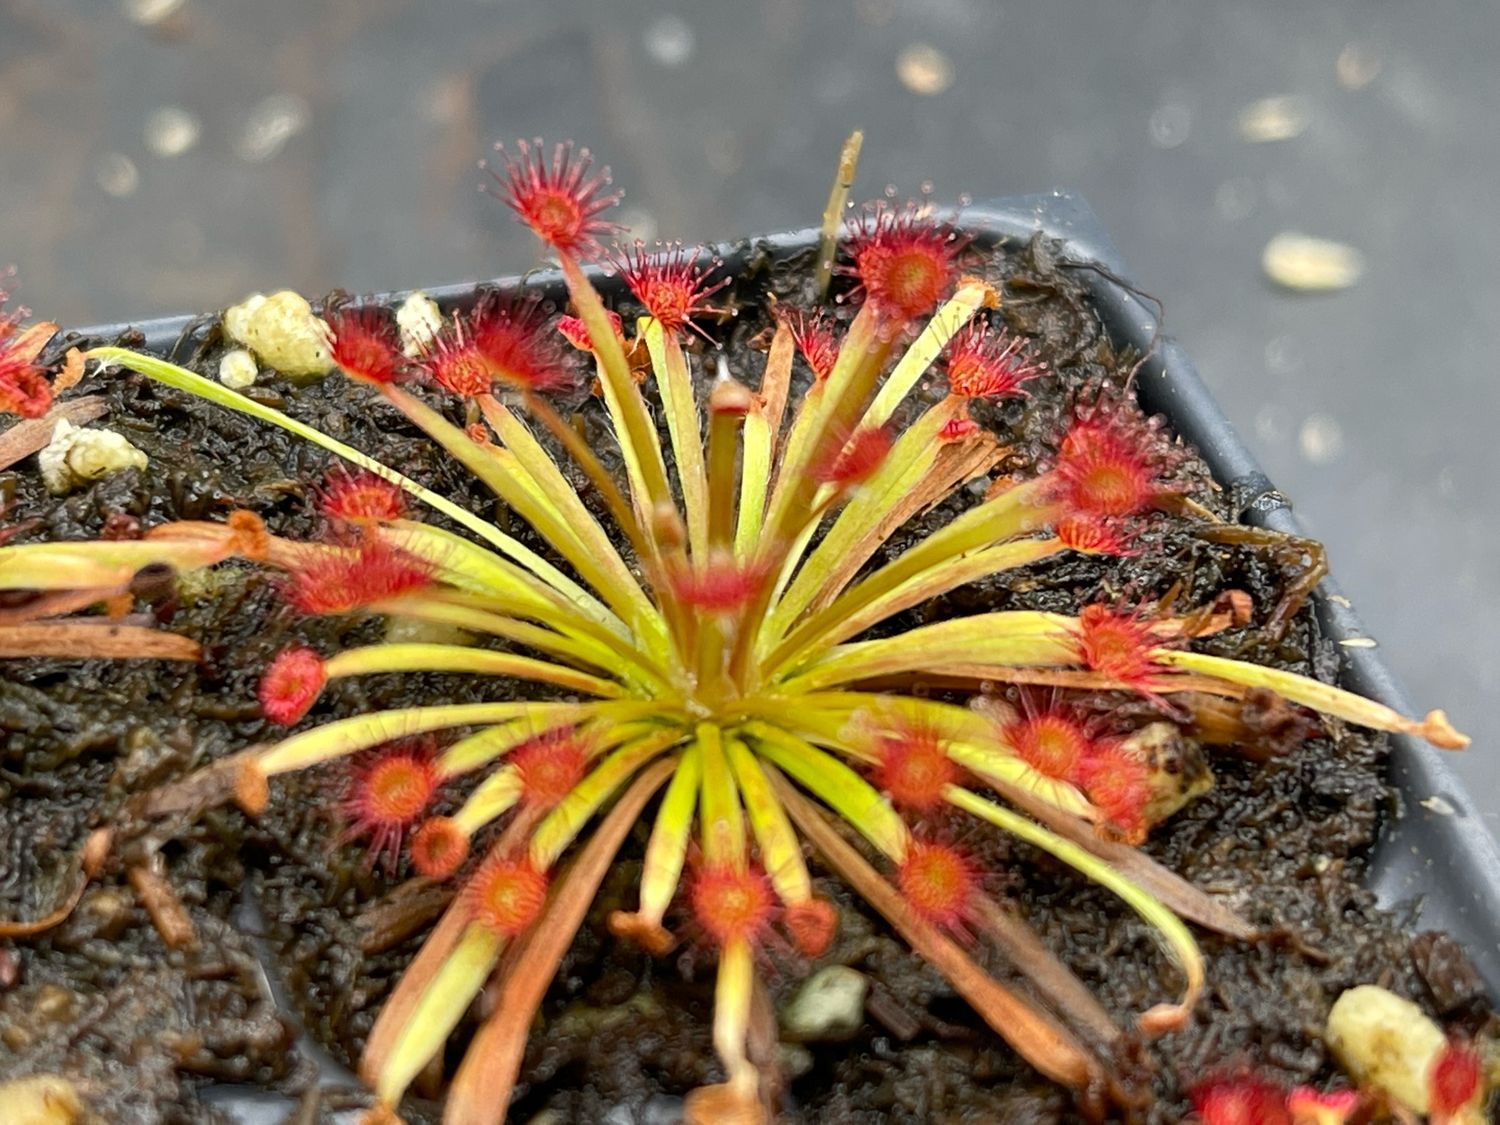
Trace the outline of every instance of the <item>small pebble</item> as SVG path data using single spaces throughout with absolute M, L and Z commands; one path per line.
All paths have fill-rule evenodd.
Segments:
M 790 1079 L 798 1078 L 811 1071 L 815 1061 L 811 1052 L 799 1044 L 779 1042 L 776 1046 L 776 1062 L 781 1073 Z
M 232 349 L 222 356 L 219 364 L 218 379 L 224 385 L 232 389 L 240 390 L 255 384 L 259 371 L 259 367 L 252 353 L 244 349 Z
M 0 1107 L 5 1125 L 71 1125 L 82 1120 L 82 1101 L 76 1087 L 67 1079 L 59 1075 L 33 1075 L 0 1084 Z
M 1250 143 L 1265 143 L 1289 140 L 1301 134 L 1307 128 L 1308 116 L 1306 106 L 1302 99 L 1292 96 L 1271 96 L 1251 103 L 1242 110 L 1239 119 L 1239 130 L 1241 138 Z
M 244 343 L 248 337 L 250 319 L 265 302 L 266 298 L 264 294 L 254 293 L 241 302 L 226 309 L 222 316 L 222 326 L 226 335 L 234 341 Z
M 790 1038 L 806 1042 L 819 1041 L 835 1041 L 848 1038 L 857 1032 L 864 1022 L 864 1003 L 870 987 L 868 979 L 858 971 L 843 965 L 831 965 L 817 972 L 806 981 L 787 1004 L 782 1017 L 783 1028 Z
M 423 290 L 413 290 L 397 309 L 395 316 L 404 354 L 410 357 L 418 356 L 430 345 L 443 323 L 442 315 L 436 303 Z
M 954 82 L 954 69 L 952 63 L 944 53 L 929 44 L 919 43 L 908 47 L 901 52 L 896 61 L 896 73 L 903 86 L 915 93 L 926 96 L 937 95 L 947 90 Z
M 66 989 L 51 983 L 39 987 L 33 1002 L 32 1015 L 39 1020 L 56 1023 L 64 1023 L 72 1019 L 74 1012 L 74 995 Z
M 315 315 L 306 299 L 294 291 L 284 290 L 267 296 L 256 293 L 238 305 L 226 310 L 222 319 L 224 331 L 236 342 L 250 349 L 262 363 L 293 379 L 305 380 L 323 377 L 332 369 L 333 363 L 329 346 L 327 325 Z
M 1348 288 L 1356 284 L 1363 272 L 1363 258 L 1359 251 L 1347 244 L 1292 232 L 1283 232 L 1272 238 L 1265 247 L 1262 256 L 1263 271 L 1272 281 L 1288 289 L 1299 291 L 1334 291 Z
M 1342 993 L 1330 1010 L 1323 1039 L 1354 1082 L 1383 1091 L 1406 1108 L 1419 1114 L 1428 1110 L 1427 1072 L 1446 1039 L 1441 1029 L 1414 1003 L 1377 986 L 1359 985 Z
M 66 419 L 59 419 L 53 431 L 51 440 L 38 454 L 38 465 L 45 487 L 55 495 L 65 495 L 79 486 L 127 468 L 145 468 L 149 462 L 146 454 L 130 443 L 124 436 L 109 430 L 76 427 Z

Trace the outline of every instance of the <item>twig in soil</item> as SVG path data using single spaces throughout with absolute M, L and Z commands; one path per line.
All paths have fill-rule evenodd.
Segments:
M 0 922 L 0 937 L 8 938 L 32 936 L 48 931 L 64 921 L 75 909 L 91 879 L 97 874 L 110 850 L 113 833 L 111 829 L 101 828 L 93 831 L 87 839 L 80 854 L 81 877 L 77 879 L 75 887 L 62 904 L 43 917 L 30 922 Z
M 186 637 L 145 627 L 89 620 L 51 620 L 17 625 L 0 626 L 0 659 L 20 659 L 38 657 L 132 659 L 154 659 L 192 662 L 199 659 L 201 651 L 197 643 Z
M 120 827 L 123 836 L 128 839 L 140 834 L 137 823 L 175 818 L 185 824 L 193 822 L 206 811 L 228 803 L 233 794 L 236 776 L 242 764 L 262 748 L 257 745 L 206 766 L 169 783 L 136 795 L 128 801 Z
M 1265 624 L 1255 635 L 1255 640 L 1279 641 L 1292 620 L 1328 572 L 1326 552 L 1318 541 L 1290 535 L 1270 529 L 1236 525 L 1217 525 L 1195 529 L 1195 536 L 1208 542 L 1229 546 L 1249 546 L 1267 549 L 1274 564 L 1291 577 Z
M 179 950 L 197 945 L 197 937 L 191 918 L 163 873 L 164 864 L 159 853 L 154 853 L 148 861 L 131 865 L 127 871 L 127 877 L 147 911 L 155 928 L 168 948 Z
M 824 815 L 775 769 L 768 767 L 767 774 L 789 814 L 825 861 L 896 929 L 923 959 L 937 968 L 983 1019 L 1029 1063 L 1048 1078 L 1078 1092 L 1098 1091 L 1110 1079 L 1103 1062 L 1093 1055 L 1059 1022 L 989 976 L 954 942 L 916 914 L 898 892 L 837 831 Z
M 374 903 L 362 910 L 353 922 L 360 950 L 364 956 L 372 956 L 393 948 L 437 917 L 454 897 L 455 888 L 419 876 L 403 883 Z
M 4 470 L 46 446 L 58 421 L 65 420 L 80 426 L 97 419 L 108 411 L 108 402 L 103 396 L 88 396 L 56 404 L 43 417 L 18 421 L 0 434 L 0 470 Z
M 1105 1044 L 1114 1044 L 1121 1036 L 1121 1032 L 1102 1005 L 1077 976 L 1049 950 L 1032 929 L 1014 913 L 983 897 L 976 905 L 975 921 L 978 928 L 1032 984 L 1055 1010 L 1079 1029 L 1088 1032 Z
M 887 1029 L 894 1037 L 903 1042 L 912 1040 L 921 1031 L 921 1023 L 907 1008 L 883 986 L 877 983 L 873 985 L 866 1002 L 866 1010 L 870 1016 Z

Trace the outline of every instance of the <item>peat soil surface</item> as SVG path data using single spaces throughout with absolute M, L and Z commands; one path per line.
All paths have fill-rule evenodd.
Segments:
M 91 828 L 119 823 L 124 843 L 66 921 L 41 937 L 0 941 L 0 1080 L 46 1071 L 74 1077 L 101 1119 L 122 1124 L 219 1121 L 199 1095 L 208 1083 L 240 1083 L 302 1097 L 308 1123 L 365 1100 L 356 1089 L 307 1094 L 314 1069 L 292 1046 L 298 1027 L 351 1066 L 380 1005 L 444 898 L 404 886 L 409 872 L 370 866 L 336 814 L 344 775 L 334 766 L 281 780 L 259 822 L 228 806 L 151 816 L 149 793 L 212 761 L 277 736 L 260 717 L 254 691 L 261 668 L 292 640 L 329 652 L 382 635 L 379 619 L 299 619 L 281 605 L 273 575 L 233 562 L 137 604 L 133 613 L 202 643 L 200 665 L 39 659 L 0 663 L 0 918 L 38 918 L 63 900 L 75 882 L 78 850 Z M 1333 724 L 1270 761 L 1215 750 L 1215 787 L 1153 833 L 1146 850 L 1259 925 L 1295 932 L 1296 940 L 1242 944 L 1200 932 L 1211 987 L 1187 1027 L 1135 1052 L 1157 1097 L 1135 1120 L 1174 1123 L 1188 1114 L 1182 1087 L 1216 1067 L 1252 1064 L 1287 1082 L 1323 1082 L 1336 1074 L 1317 1031 L 1340 990 L 1373 981 L 1413 998 L 1444 1022 L 1473 1032 L 1493 1018 L 1476 976 L 1452 941 L 1378 909 L 1361 881 L 1382 820 L 1397 813 L 1381 738 Z M 1029 1070 L 879 919 L 829 877 L 818 880 L 840 908 L 839 937 L 815 966 L 849 964 L 871 981 L 863 1028 L 846 1041 L 782 1045 L 785 1120 L 796 1122 L 1078 1121 L 1070 1099 Z M 610 939 L 604 921 L 611 909 L 632 908 L 646 828 L 637 826 L 556 978 L 530 1041 L 511 1121 L 663 1123 L 676 1120 L 686 1091 L 722 1077 L 710 1042 L 713 960 L 691 940 L 661 962 Z M 149 468 L 122 472 L 58 500 L 44 492 L 32 457 L 0 475 L 15 542 L 96 537 L 103 531 L 254 509 L 281 536 L 319 537 L 316 492 L 330 458 L 288 435 L 129 374 L 92 375 L 75 391 L 108 401 L 103 420 L 149 454 Z M 1075 611 L 1083 602 L 1172 598 L 1180 610 L 1207 605 L 1228 590 L 1250 595 L 1253 623 L 1202 642 L 1207 649 L 1332 678 L 1338 661 L 1304 607 L 1278 639 L 1261 628 L 1307 567 L 1306 555 L 1271 544 L 1210 542 L 1201 516 L 1162 514 L 1132 558 L 1066 557 L 969 586 L 921 609 L 922 621 L 981 607 Z M 973 261 L 1004 289 L 1001 315 L 1053 369 L 1026 396 L 975 410 L 1010 451 L 999 473 L 1031 474 L 1074 404 L 1124 384 L 1136 357 L 1115 354 L 1076 279 L 1041 242 Z M 1145 926 L 1113 897 L 1033 849 L 956 820 L 948 829 L 994 876 L 988 888 L 1016 908 L 1122 1023 L 1180 987 Z M 338 375 L 304 388 L 268 375 L 249 393 L 371 454 L 475 511 L 505 520 L 492 497 L 398 414 Z M 724 347 L 730 370 L 754 386 L 770 321 L 766 294 L 797 302 L 808 283 L 807 261 L 776 262 L 750 252 L 751 268 L 718 298 L 735 312 L 708 330 Z M 506 685 L 488 679 L 418 674 L 336 681 L 322 697 L 317 720 L 408 704 L 505 698 Z M 168 949 L 126 877 L 127 865 L 156 863 L 192 919 L 196 943 Z M 782 1005 L 813 968 L 772 947 L 762 967 L 773 1000 Z M 1193 501 L 1224 519 L 1232 509 L 1191 456 L 1179 471 Z M 222 344 L 212 326 L 188 349 L 211 376 Z M 584 387 L 567 406 L 602 434 L 601 412 Z M 917 522 L 936 527 L 983 490 L 973 488 Z M 277 1007 L 258 957 L 264 950 L 294 1009 Z M 436 1120 L 437 1103 L 414 1096 L 409 1121 Z M 892 537 L 887 553 L 902 551 L 922 529 L 915 525 Z M 1159 720 L 1150 706 L 1134 705 L 1124 722 Z M 700 341 L 694 367 L 713 375 L 712 355 Z M 459 422 L 462 404 L 440 403 Z

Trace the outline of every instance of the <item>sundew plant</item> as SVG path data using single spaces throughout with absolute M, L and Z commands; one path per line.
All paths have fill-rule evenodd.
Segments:
M 286 737 L 241 756 L 233 793 L 252 816 L 278 797 L 278 776 L 347 759 L 353 781 L 343 812 L 376 857 L 406 856 L 418 877 L 459 887 L 377 1018 L 360 1066 L 378 1101 L 371 1120 L 394 1119 L 407 1086 L 439 1055 L 482 991 L 490 998 L 446 1092 L 446 1122 L 502 1121 L 534 1015 L 616 852 L 639 819 L 650 824 L 636 904 L 608 919 L 613 934 L 660 956 L 686 939 L 717 957 L 713 1036 L 724 1079 L 687 1099 L 691 1121 L 765 1121 L 774 1112 L 759 975 L 769 959 L 803 966 L 826 950 L 839 924 L 835 907 L 815 892 L 808 855 L 867 901 L 1032 1066 L 1094 1107 L 1129 1095 L 1105 1045 L 1118 1034 L 1096 1001 L 1039 943 L 1021 941 L 987 889 L 990 873 L 953 836 L 954 822 L 1021 838 L 1111 890 L 1154 928 L 1183 985 L 1135 1018 L 1145 1036 L 1181 1026 L 1205 983 L 1189 922 L 1244 939 L 1253 928 L 1133 848 L 1180 802 L 1139 745 L 1088 720 L 1076 700 L 1144 700 L 1170 718 L 1184 692 L 1236 700 L 1255 690 L 1368 728 L 1415 733 L 1442 747 L 1464 744 L 1438 711 L 1418 720 L 1303 676 L 1193 651 L 1193 639 L 1228 625 L 1224 611 L 1090 603 L 1069 614 L 1007 609 L 931 619 L 914 611 L 955 588 L 1068 552 L 1142 551 L 1139 529 L 1181 498 L 1181 449 L 1120 390 L 1081 397 L 1033 476 L 990 478 L 1003 455 L 995 436 L 970 416 L 975 401 L 1024 394 L 1047 360 L 1001 326 L 998 291 L 965 271 L 972 249 L 929 205 L 881 203 L 853 212 L 838 249 L 845 302 L 779 308 L 763 361 L 738 371 L 695 340 L 728 280 L 709 257 L 675 248 L 606 250 L 616 196 L 583 149 L 520 143 L 494 167 L 495 191 L 558 262 L 572 312 L 558 317 L 524 287 L 452 316 L 414 360 L 404 355 L 388 309 L 345 304 L 324 313 L 336 366 L 436 441 L 535 534 L 515 535 L 369 456 L 179 366 L 116 346 L 85 353 L 97 368 L 125 368 L 288 430 L 351 463 L 323 487 L 327 542 L 278 539 L 252 514 L 158 526 L 136 539 L 0 547 L 0 589 L 117 606 L 143 571 L 190 572 L 235 557 L 282 571 L 284 598 L 303 615 L 387 615 L 456 629 L 451 643 L 388 641 L 331 653 L 291 646 L 263 672 L 260 704 Z M 391 672 L 452 672 L 506 681 L 501 702 L 428 704 L 320 721 L 319 694 L 331 680 Z M 34 336 L 0 319 L 0 403 L 31 408 L 47 396 Z M 613 442 L 599 450 L 557 410 L 555 393 L 577 381 L 575 349 L 591 358 Z M 1004 984 L 980 967 L 979 942 L 1007 949 L 1045 1003 Z M 595 288 L 591 263 L 621 279 L 645 314 L 626 325 Z M 449 815 L 432 815 L 433 798 L 451 781 L 467 793 Z M 442 528 L 412 515 L 416 505 L 447 518 Z M 895 534 L 932 527 L 891 552 Z

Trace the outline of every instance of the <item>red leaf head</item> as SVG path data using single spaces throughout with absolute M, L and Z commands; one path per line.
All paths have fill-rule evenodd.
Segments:
M 1147 832 L 1146 809 L 1151 797 L 1147 765 L 1118 742 L 1102 741 L 1094 743 L 1078 765 L 1076 779 L 1103 819 L 1102 826 L 1128 842 L 1139 843 Z
M 573 728 L 559 728 L 539 735 L 511 751 L 508 758 L 509 763 L 516 768 L 522 784 L 523 799 L 537 808 L 546 809 L 553 807 L 571 792 L 583 777 L 589 756 L 583 740 Z
M 837 911 L 831 903 L 822 898 L 810 898 L 805 901 L 792 904 L 785 909 L 782 924 L 794 946 L 802 956 L 810 959 L 818 957 L 827 949 L 837 931 Z
M 412 867 L 418 874 L 430 879 L 443 880 L 452 876 L 463 864 L 469 853 L 469 839 L 455 821 L 445 816 L 433 816 L 425 820 L 412 837 L 409 848 Z
M 616 271 L 648 313 L 668 331 L 676 332 L 689 327 L 703 334 L 692 322 L 692 317 L 722 312 L 718 308 L 707 303 L 707 299 L 730 283 L 729 277 L 709 285 L 707 278 L 718 266 L 717 259 L 704 268 L 698 264 L 699 252 L 686 250 L 681 244 L 662 246 L 648 255 L 643 242 L 636 241 L 632 250 L 617 249 L 613 262 Z
M 581 318 L 569 315 L 564 315 L 558 318 L 556 326 L 558 331 L 571 346 L 580 351 L 589 352 L 593 350 L 592 341 Z M 616 337 L 623 345 L 623 322 L 619 314 L 609 310 L 607 314 Z
M 52 388 L 40 367 L 31 362 L 19 347 L 0 342 L 0 413 L 11 413 L 23 418 L 41 418 L 50 409 L 53 398 Z
M 833 326 L 823 311 L 819 310 L 810 314 L 783 306 L 778 309 L 778 318 L 787 325 L 792 334 L 795 345 L 812 372 L 815 380 L 820 383 L 827 379 L 836 362 L 841 347 Z
M 936 732 L 917 724 L 898 719 L 888 725 L 895 729 L 880 732 L 874 739 L 875 763 L 871 772 L 871 781 L 887 795 L 898 809 L 929 813 L 944 805 L 944 788 L 958 780 L 959 771 Z
M 1204 1125 L 1293 1125 L 1285 1104 L 1286 1094 L 1281 1087 L 1255 1075 L 1246 1074 L 1232 1077 L 1227 1076 L 1210 1078 L 1189 1090 L 1189 1098 L 1198 1117 Z
M 971 321 L 949 344 L 946 368 L 950 393 L 962 398 L 994 398 L 1023 393 L 1022 384 L 1046 373 L 1047 366 L 1031 357 L 1022 338 L 1010 334 L 1003 329 L 993 331 L 979 321 Z
M 730 865 L 706 866 L 696 869 L 690 888 L 691 907 L 698 923 L 715 945 L 722 946 L 735 938 L 756 941 L 770 925 L 774 906 L 772 888 L 764 872 L 752 867 L 740 870 Z
M 1077 404 L 1073 421 L 1061 440 L 1051 476 L 1050 500 L 1061 505 L 1069 517 L 1113 526 L 1156 507 L 1165 499 L 1181 491 L 1183 486 L 1173 479 L 1187 453 L 1171 441 L 1160 429 L 1160 420 L 1145 417 L 1134 402 L 1117 391 L 1101 390 L 1090 401 Z
M 1000 737 L 1023 761 L 1045 776 L 1071 782 L 1077 781 L 1084 763 L 1096 744 L 1089 724 L 1082 714 L 1071 708 L 1059 705 L 1039 707 L 1031 695 L 1022 695 L 1022 712 L 1000 729 Z
M 1428 1075 L 1429 1107 L 1433 1122 L 1444 1123 L 1481 1098 L 1483 1091 L 1483 1076 L 1479 1055 L 1472 1045 L 1451 1036 L 1434 1058 Z
M 1075 422 L 1063 439 L 1054 471 L 1057 475 L 1060 498 L 1071 511 L 1086 517 L 1123 517 L 1137 514 L 1151 506 L 1160 494 L 1149 452 L 1135 444 L 1125 433 L 1104 422 Z
M 364 535 L 355 547 L 322 550 L 309 554 L 299 567 L 291 571 L 283 585 L 283 594 L 294 609 L 309 615 L 326 615 L 342 613 L 427 587 L 432 583 L 432 569 L 426 562 L 391 545 L 374 535 Z
M 470 322 L 470 339 L 490 378 L 512 389 L 541 392 L 557 391 L 570 387 L 574 380 L 570 362 L 549 327 L 544 308 L 536 299 L 507 300 L 495 293 L 482 300 L 473 312 Z
M 1078 631 L 1075 644 L 1077 662 L 1104 676 L 1147 692 L 1164 669 L 1154 657 L 1154 650 L 1161 645 L 1147 622 L 1139 613 L 1115 611 L 1101 604 L 1084 606 L 1078 617 Z
M 858 280 L 858 288 L 888 322 L 903 323 L 932 312 L 948 291 L 956 278 L 958 257 L 966 243 L 947 223 L 935 219 L 926 204 L 910 203 L 897 207 L 879 200 L 849 224 L 849 242 L 853 266 L 843 272 L 852 272 Z
M 378 385 L 396 383 L 409 376 L 412 366 L 401 350 L 395 329 L 382 309 L 371 307 L 340 307 L 329 311 L 324 317 L 331 335 L 330 348 L 335 364 L 348 376 L 362 382 Z
M 1074 516 L 1068 516 L 1057 521 L 1054 533 L 1063 546 L 1081 553 L 1106 555 L 1120 557 L 1134 554 L 1131 530 L 1125 522 L 1121 521 Z
M 39 418 L 46 414 L 52 403 L 53 391 L 41 368 L 34 361 L 52 332 L 38 324 L 27 332 L 19 332 L 20 324 L 26 314 L 24 308 L 8 311 L 4 307 L 10 295 L 0 287 L 0 413 L 10 413 L 25 418 Z
M 491 171 L 499 186 L 498 195 L 542 241 L 563 254 L 586 255 L 597 249 L 599 239 L 615 233 L 618 225 L 598 217 L 621 199 L 620 193 L 608 191 L 610 179 L 607 167 L 591 174 L 592 156 L 586 148 L 575 149 L 571 142 L 555 144 L 548 160 L 543 142 L 519 140 L 514 158 L 497 144 L 504 166 L 503 172 Z
M 293 646 L 281 651 L 263 673 L 258 690 L 262 711 L 266 718 L 277 725 L 288 726 L 296 723 L 306 714 L 320 694 L 326 682 L 326 674 L 322 659 L 313 649 L 303 646 Z
M 920 916 L 930 923 L 946 930 L 962 930 L 972 913 L 973 898 L 978 888 L 977 875 L 970 861 L 953 848 L 933 842 L 913 840 L 898 867 L 896 884 L 907 904 Z
M 349 470 L 339 466 L 328 474 L 319 498 L 319 505 L 324 516 L 332 521 L 349 524 L 364 525 L 403 518 L 406 511 L 405 494 L 399 486 L 367 470 Z
M 465 902 L 475 921 L 500 937 L 511 938 L 525 930 L 537 918 L 546 902 L 548 883 L 547 875 L 535 867 L 528 858 L 493 854 L 477 869 L 465 888 Z
M 881 466 L 890 452 L 894 441 L 890 426 L 866 426 L 859 427 L 841 446 L 834 442 L 827 442 L 828 448 L 838 450 L 835 455 L 822 457 L 822 464 L 814 467 L 815 474 L 819 480 L 843 490 L 855 487 L 867 481 Z
M 339 807 L 349 823 L 344 835 L 345 840 L 362 839 L 366 841 L 371 863 L 383 861 L 388 867 L 393 867 L 406 833 L 421 819 L 439 787 L 439 776 L 428 743 L 395 743 L 361 754 L 350 764 L 348 782 Z
M 488 364 L 476 345 L 473 335 L 463 320 L 456 316 L 439 330 L 423 348 L 420 358 L 421 367 L 433 381 L 451 393 L 465 397 L 472 397 L 491 391 L 492 377 Z

